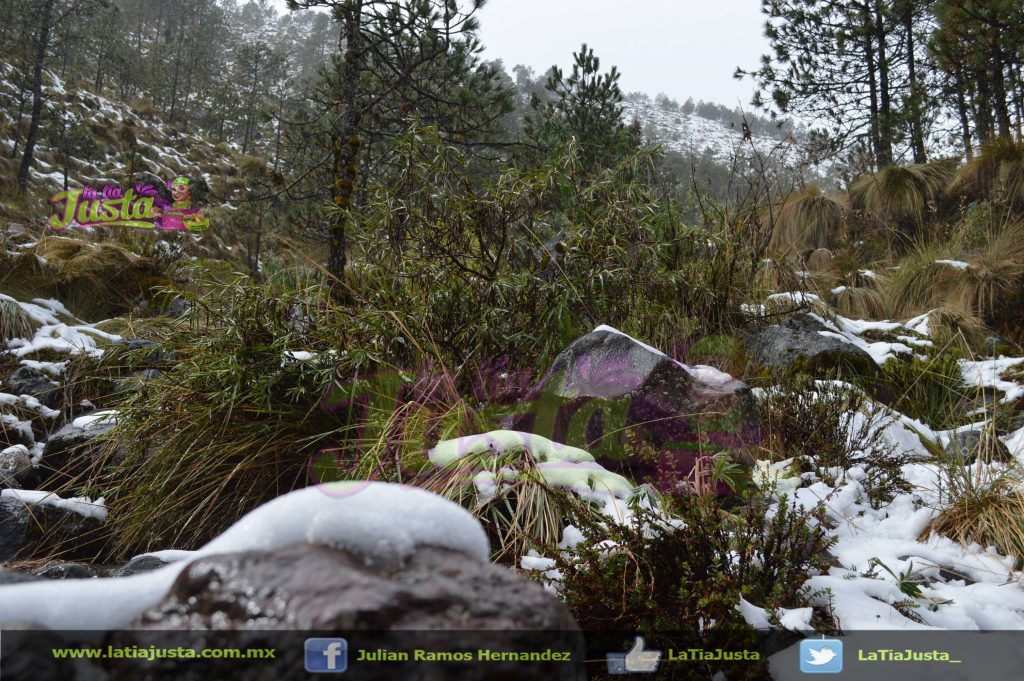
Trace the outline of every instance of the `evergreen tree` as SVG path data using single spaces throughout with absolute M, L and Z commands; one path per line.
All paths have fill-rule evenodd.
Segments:
M 332 209 L 328 226 L 328 271 L 332 275 L 335 293 L 340 293 L 346 262 L 346 230 L 360 191 L 368 179 L 367 168 L 384 161 L 387 141 L 405 129 L 414 117 L 438 127 L 454 144 L 489 143 L 486 134 L 511 107 L 511 91 L 498 81 L 493 68 L 479 62 L 481 47 L 475 35 L 478 25 L 474 15 L 485 0 L 473 0 L 463 10 L 455 0 L 288 0 L 291 9 L 328 6 L 341 29 L 342 54 L 333 60 L 317 98 L 325 107 L 326 132 L 331 144 L 328 176 Z
M 574 64 L 567 78 L 559 67 L 552 67 L 546 82 L 546 89 L 551 95 L 547 102 L 534 95 L 531 103 L 535 113 L 527 120 L 527 134 L 542 147 L 550 149 L 575 137 L 584 167 L 590 169 L 609 167 L 639 144 L 637 131 L 626 125 L 623 112 L 623 94 L 618 83 L 620 74 L 615 66 L 605 73 L 600 73 L 600 61 L 584 43 L 579 52 L 574 53 Z
M 766 16 L 765 33 L 773 52 L 763 56 L 760 67 L 750 73 L 737 68 L 737 77 L 752 77 L 758 88 L 752 103 L 776 115 L 790 113 L 828 122 L 837 150 L 866 140 L 879 167 L 893 163 L 899 151 L 908 150 L 917 162 L 925 161 L 924 141 L 929 127 L 927 89 L 924 84 L 927 75 L 920 34 L 931 9 L 931 0 L 762 0 L 762 11 Z

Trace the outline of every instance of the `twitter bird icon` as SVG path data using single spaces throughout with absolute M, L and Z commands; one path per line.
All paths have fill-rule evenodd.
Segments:
M 814 674 L 832 674 L 841 673 L 843 666 L 843 642 L 836 639 L 804 639 L 800 645 L 800 670 L 805 673 Z

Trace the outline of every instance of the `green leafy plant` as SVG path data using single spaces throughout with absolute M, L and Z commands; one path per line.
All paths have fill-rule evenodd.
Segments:
M 828 484 L 835 485 L 852 468 L 859 467 L 866 476 L 860 481 L 871 504 L 878 507 L 892 500 L 896 494 L 910 490 L 910 486 L 902 474 L 902 467 L 908 460 L 908 455 L 897 451 L 884 435 L 893 418 L 884 408 L 871 402 L 860 389 L 852 385 L 836 381 L 816 381 L 800 374 L 781 380 L 779 384 L 763 389 L 759 403 L 766 448 L 772 462 L 795 457 L 804 472 L 813 472 Z
M 784 501 L 774 507 L 757 495 L 732 511 L 727 511 L 716 497 L 692 495 L 681 497 L 665 512 L 640 504 L 634 507 L 635 515 L 626 522 L 588 521 L 579 526 L 584 539 L 570 551 L 551 546 L 547 550 L 562 578 L 556 585 L 580 626 L 589 632 L 606 632 L 613 639 L 617 632 L 638 632 L 659 646 L 690 647 L 703 638 L 755 646 L 751 630 L 737 610 L 741 597 L 773 614 L 778 607 L 804 607 L 810 595 L 804 584 L 811 572 L 827 569 L 830 543 L 821 523 L 821 510 L 797 511 Z M 728 675 L 750 673 L 739 665 L 723 668 Z

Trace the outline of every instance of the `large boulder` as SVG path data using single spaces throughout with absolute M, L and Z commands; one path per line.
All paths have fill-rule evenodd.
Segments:
M 38 469 L 41 487 L 45 489 L 57 489 L 66 484 L 75 480 L 97 462 L 105 443 L 99 438 L 113 428 L 115 420 L 104 415 L 89 415 L 78 419 L 57 431 L 46 442 Z
M 314 632 L 343 632 L 349 644 L 349 672 L 361 679 L 583 679 L 582 642 L 576 625 L 564 604 L 537 584 L 502 567 L 472 559 L 455 550 L 423 546 L 406 560 L 369 562 L 353 552 L 302 543 L 267 552 L 254 551 L 206 556 L 192 562 L 182 571 L 161 603 L 147 611 L 133 626 L 136 631 L 115 633 L 115 644 L 147 645 L 147 630 L 158 640 L 166 630 L 178 632 L 175 645 L 216 645 L 276 648 L 275 659 L 216 668 L 219 679 L 260 679 L 305 678 L 294 671 L 303 668 L 303 640 Z M 430 663 L 410 662 L 369 663 L 356 661 L 358 649 L 375 650 L 470 652 L 473 662 Z M 534 651 L 547 649 L 572 652 L 572 662 L 515 661 L 479 663 L 477 650 Z M 201 678 L 212 671 L 197 660 L 156 662 L 160 672 L 175 678 Z M 147 678 L 136 674 L 154 668 L 153 662 L 136 667 L 118 667 L 111 680 Z
M 747 330 L 743 337 L 750 358 L 755 363 L 770 369 L 804 373 L 815 376 L 823 376 L 838 369 L 853 372 L 860 376 L 873 377 L 880 374 L 880 368 L 868 352 L 845 339 L 812 314 L 796 314 L 777 324 Z
M 21 558 L 28 558 L 40 555 L 58 553 L 65 557 L 86 560 L 95 559 L 102 551 L 104 539 L 100 531 L 101 523 L 96 517 L 82 515 L 71 509 L 40 503 L 30 503 L 17 498 L 0 497 L 0 562 Z
M 4 383 L 3 391 L 15 395 L 29 395 L 38 399 L 40 403 L 52 409 L 59 409 L 63 402 L 63 391 L 60 384 L 52 379 L 44 372 L 38 368 L 27 366 L 22 366 L 13 372 Z
M 755 404 L 748 386 L 711 366 L 686 366 L 661 352 L 611 328 L 601 326 L 572 344 L 558 356 L 549 370 L 527 396 L 524 408 L 508 424 L 516 430 L 531 432 L 591 452 L 601 464 L 638 482 L 653 482 L 665 491 L 680 487 L 700 457 L 728 451 L 735 460 L 748 463 L 753 460 L 752 449 L 759 442 Z

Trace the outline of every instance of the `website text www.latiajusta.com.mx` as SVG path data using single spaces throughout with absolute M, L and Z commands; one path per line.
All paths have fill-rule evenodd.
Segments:
M 185 647 L 129 646 L 108 646 L 102 647 L 55 648 L 50 651 L 55 659 L 142 659 L 146 660 L 167 659 L 225 659 L 248 660 L 274 659 L 277 651 L 272 648 L 209 648 L 197 649 Z

